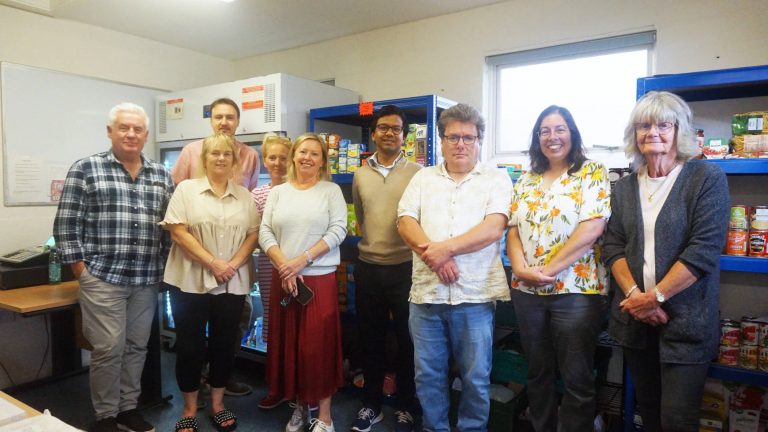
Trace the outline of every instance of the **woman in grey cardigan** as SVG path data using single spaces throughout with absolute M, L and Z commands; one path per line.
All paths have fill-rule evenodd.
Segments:
M 626 154 L 634 161 L 635 173 L 618 181 L 612 196 L 613 214 L 609 222 L 604 248 L 604 257 L 617 283 L 611 309 L 611 334 L 624 348 L 624 353 L 634 384 L 645 431 L 698 431 L 699 406 L 709 363 L 717 354 L 719 337 L 719 258 L 726 236 L 730 201 L 725 175 L 719 167 L 691 157 L 698 153 L 691 121 L 692 114 L 686 103 L 676 95 L 665 92 L 649 92 L 636 103 L 625 131 Z

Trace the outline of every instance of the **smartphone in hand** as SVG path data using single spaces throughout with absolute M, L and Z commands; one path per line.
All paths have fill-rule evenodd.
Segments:
M 298 303 L 302 305 L 306 305 L 314 298 L 314 293 L 311 288 L 310 288 L 300 279 L 298 278 L 296 279 L 298 295 L 295 298 Z

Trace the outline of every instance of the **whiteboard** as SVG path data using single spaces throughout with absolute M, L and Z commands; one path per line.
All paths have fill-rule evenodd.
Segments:
M 4 202 L 6 206 L 45 205 L 57 205 L 58 194 L 70 166 L 78 159 L 107 150 L 112 146 L 106 131 L 109 109 L 122 102 L 132 102 L 144 107 L 150 120 L 154 117 L 155 97 L 165 91 L 136 86 L 10 63 L 3 61 L 0 65 L 0 79 L 1 87 Z M 143 153 L 153 159 L 154 136 L 151 132 Z

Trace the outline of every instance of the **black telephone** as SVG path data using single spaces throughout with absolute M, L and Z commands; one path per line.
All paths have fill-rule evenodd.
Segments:
M 48 250 L 43 246 L 35 246 L 22 249 L 6 254 L 0 256 L 0 262 L 16 265 L 29 264 L 45 264 L 47 261 Z

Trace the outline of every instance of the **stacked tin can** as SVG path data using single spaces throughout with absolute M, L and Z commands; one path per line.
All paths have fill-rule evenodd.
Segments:
M 768 258 L 768 206 L 753 206 L 750 211 L 750 228 L 748 244 L 748 255 L 755 257 Z
M 725 250 L 725 254 L 729 255 L 759 257 L 760 258 L 768 258 L 768 206 L 755 206 L 751 207 L 744 205 L 735 205 L 731 207 L 728 233 Z
M 730 366 L 736 366 L 753 370 L 757 369 L 768 372 L 768 322 L 754 317 L 742 317 L 741 322 L 728 319 L 721 320 L 721 337 L 718 363 Z

